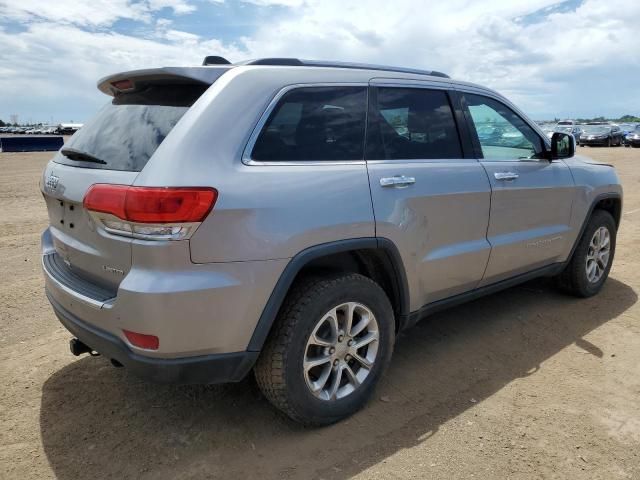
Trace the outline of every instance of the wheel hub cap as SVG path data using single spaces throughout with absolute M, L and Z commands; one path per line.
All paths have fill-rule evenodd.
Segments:
M 588 281 L 592 283 L 597 283 L 602 277 L 608 265 L 610 256 L 611 239 L 609 230 L 605 227 L 599 227 L 594 233 L 588 248 L 586 259 L 586 272 Z
M 369 375 L 375 363 L 377 357 L 379 338 L 378 324 L 372 311 L 364 305 L 354 302 L 349 302 L 337 306 L 325 314 L 315 326 L 307 342 L 303 363 L 306 384 L 314 396 L 320 399 L 329 401 L 343 398 L 355 391 Z

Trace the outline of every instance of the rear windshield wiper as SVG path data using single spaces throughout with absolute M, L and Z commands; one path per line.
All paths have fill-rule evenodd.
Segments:
M 60 151 L 62 155 L 74 161 L 82 161 L 103 164 L 107 164 L 107 162 L 103 160 L 89 154 L 85 152 L 71 148 L 62 148 Z

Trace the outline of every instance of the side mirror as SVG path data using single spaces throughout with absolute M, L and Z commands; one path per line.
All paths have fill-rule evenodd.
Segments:
M 575 152 L 575 139 L 573 135 L 559 132 L 554 132 L 551 138 L 551 156 L 550 160 L 568 158 L 574 157 Z

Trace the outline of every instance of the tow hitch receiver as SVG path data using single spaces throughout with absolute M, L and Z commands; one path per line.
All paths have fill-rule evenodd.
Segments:
M 85 353 L 90 353 L 88 354 L 94 355 L 92 349 L 77 338 L 72 338 L 69 343 L 71 353 L 75 356 L 79 356 Z

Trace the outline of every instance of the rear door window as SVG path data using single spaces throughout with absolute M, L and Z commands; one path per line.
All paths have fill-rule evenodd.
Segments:
M 375 100 L 370 106 L 367 138 L 366 159 L 371 160 L 424 159 L 454 159 L 463 157 L 459 136 L 448 96 L 445 91 L 416 88 L 379 87 L 375 89 Z
M 337 86 L 335 87 L 304 87 L 293 90 L 283 95 L 271 113 L 257 139 L 251 155 L 252 160 L 273 162 L 288 161 L 328 161 L 363 160 L 363 154 L 367 96 L 366 87 Z
M 91 168 L 126 171 L 141 171 L 149 159 L 170 132 L 195 101 L 206 89 L 208 85 L 162 85 L 131 93 L 119 95 L 106 105 L 66 143 L 54 160 L 59 163 L 86 168 Z

